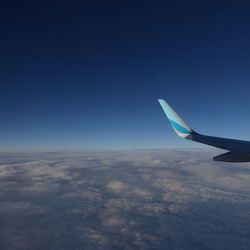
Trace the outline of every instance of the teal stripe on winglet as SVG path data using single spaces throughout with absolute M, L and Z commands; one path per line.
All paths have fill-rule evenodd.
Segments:
M 169 119 L 169 120 L 171 124 L 178 132 L 187 134 L 191 134 L 191 132 L 182 126 L 172 120 Z
M 181 133 L 187 134 L 191 134 L 192 132 L 192 131 L 189 127 L 179 116 L 163 99 L 160 99 L 158 100 L 165 113 L 170 121 L 171 125 L 175 128 L 175 130 Z

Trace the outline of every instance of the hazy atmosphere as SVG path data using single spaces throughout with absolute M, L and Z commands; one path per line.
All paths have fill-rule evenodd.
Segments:
M 172 150 L 149 150 L 101 152 L 67 152 L 63 151 L 43 152 L 1 152 L 0 157 L 0 205 L 0 248 L 5 250 L 20 249 L 30 250 L 37 249 L 139 249 L 190 249 L 247 250 L 250 246 L 250 192 L 250 164 L 229 164 L 213 162 L 210 158 L 215 153 L 208 150 L 200 150 L 174 149 Z

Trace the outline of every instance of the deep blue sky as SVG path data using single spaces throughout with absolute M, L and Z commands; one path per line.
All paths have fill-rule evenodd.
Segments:
M 160 97 L 169 102 L 195 130 L 208 134 L 250 140 L 249 128 L 250 114 L 250 7 L 246 1 L 95 1 L 87 4 L 82 1 L 9 1 L 1 5 L 0 26 L 1 30 L 0 121 L 0 148 L 33 147 L 96 148 L 197 146 L 197 144 L 179 139 L 172 131 L 157 101 Z

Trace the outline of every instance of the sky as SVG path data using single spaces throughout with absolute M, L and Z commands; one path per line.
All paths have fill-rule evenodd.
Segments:
M 249 112 L 250 74 L 249 70 L 250 60 L 250 18 L 249 14 L 250 6 L 246 1 L 58 1 L 7 1 L 1 5 L 0 26 L 1 37 L 0 42 L 1 62 L 0 87 L 0 148 L 138 148 L 191 147 L 200 145 L 191 142 L 183 141 L 174 134 L 156 99 L 163 98 L 175 109 L 194 130 L 204 134 L 250 140 L 250 136 L 246 133 L 250 119 Z

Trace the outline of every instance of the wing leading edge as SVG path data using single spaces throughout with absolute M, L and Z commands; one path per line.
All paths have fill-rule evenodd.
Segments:
M 203 135 L 196 132 L 189 127 L 171 107 L 163 100 L 159 98 L 159 102 L 162 108 L 169 120 L 172 126 L 175 131 L 180 137 L 194 141 L 211 146 L 229 151 L 225 154 L 219 155 L 213 158 L 215 161 L 236 162 L 250 162 L 250 142 L 241 140 L 223 138 L 211 136 Z

